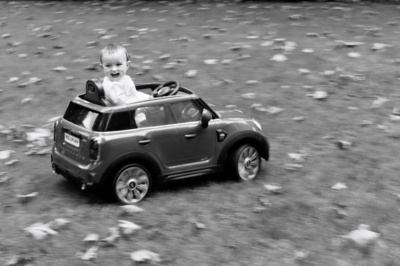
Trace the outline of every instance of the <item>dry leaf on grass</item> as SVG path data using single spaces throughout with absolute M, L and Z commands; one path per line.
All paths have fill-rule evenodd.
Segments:
M 323 100 L 327 98 L 328 97 L 328 93 L 324 91 L 315 91 L 314 93 L 308 94 L 306 95 L 314 99 L 319 100 Z
M 5 151 L 0 151 L 0 160 L 2 160 L 9 159 L 11 155 L 12 154 L 16 152 L 13 150 L 3 150 Z
M 37 196 L 40 193 L 36 192 L 32 192 L 34 193 L 24 194 L 26 195 L 17 194 L 16 196 L 22 203 L 26 203 Z
M 96 246 L 94 246 L 90 248 L 84 253 L 79 252 L 78 251 L 77 256 L 83 260 L 87 261 L 92 260 L 96 258 L 97 258 L 97 252 L 99 248 Z
M 11 166 L 19 162 L 19 160 L 15 159 L 13 160 L 11 160 L 3 164 L 6 166 Z
M 185 77 L 192 78 L 194 78 L 198 73 L 198 71 L 196 70 L 189 70 L 185 73 Z
M 121 205 L 121 209 L 124 211 L 121 213 L 125 214 L 129 214 L 133 213 L 142 212 L 145 210 L 135 205 L 123 205 L 122 207 Z
M 62 218 L 58 218 L 52 221 L 47 223 L 47 226 L 52 229 L 55 230 L 59 230 L 66 227 L 70 224 L 70 221 L 66 219 Z
M 213 65 L 218 63 L 218 60 L 216 59 L 208 59 L 204 60 L 204 63 L 208 65 Z
M 143 262 L 147 261 L 156 262 L 161 262 L 160 255 L 156 253 L 146 250 L 138 250 L 140 251 L 133 252 L 131 255 L 131 259 L 136 262 Z
M 100 236 L 97 234 L 89 234 L 82 240 L 85 242 L 96 242 L 100 240 Z
M 288 59 L 285 55 L 281 54 L 277 54 L 273 56 L 270 60 L 270 61 L 279 62 L 284 62 L 288 60 Z
M 282 187 L 277 185 L 269 184 L 265 184 L 264 187 L 267 191 L 268 192 L 272 194 L 281 194 L 283 191 Z
M 339 182 L 337 183 L 333 186 L 332 185 L 331 189 L 336 190 L 340 190 L 347 189 L 347 185 L 344 183 Z
M 58 233 L 52 229 L 48 227 L 48 225 L 47 224 L 39 223 L 35 223 L 25 228 L 24 231 L 25 231 L 29 234 L 35 239 L 37 240 L 41 240 L 45 238 L 49 235 L 57 235 Z
M 351 241 L 360 247 L 365 247 L 375 242 L 380 236 L 380 234 L 369 230 L 369 225 L 361 224 L 360 224 L 357 230 L 354 230 L 347 234 L 343 236 L 342 237 Z
M 122 234 L 126 235 L 131 234 L 140 229 L 142 227 L 132 222 L 123 220 L 119 220 L 118 223 L 119 221 L 118 227 L 121 229 L 122 233 Z
M 52 68 L 51 70 L 57 72 L 61 72 L 66 70 L 69 69 L 63 66 L 59 66 L 59 67 Z

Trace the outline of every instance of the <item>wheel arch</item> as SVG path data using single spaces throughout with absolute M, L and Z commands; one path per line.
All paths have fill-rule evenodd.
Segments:
M 218 159 L 218 164 L 224 164 L 226 161 L 229 155 L 241 146 L 247 144 L 251 144 L 256 148 L 260 155 L 260 156 L 266 160 L 269 160 L 269 144 L 266 138 L 256 133 L 253 134 L 249 133 L 245 133 L 243 134 L 239 134 L 234 137 L 226 144 L 222 150 Z
M 149 171 L 152 178 L 153 183 L 157 183 L 161 182 L 156 178 L 161 175 L 161 171 L 160 167 L 157 162 L 157 159 L 150 155 L 146 154 L 133 152 L 134 153 L 129 153 L 119 156 L 107 169 L 101 179 L 100 183 L 103 187 L 107 187 L 113 179 L 115 175 L 118 171 L 120 169 L 124 166 L 133 163 L 135 163 L 143 165 Z

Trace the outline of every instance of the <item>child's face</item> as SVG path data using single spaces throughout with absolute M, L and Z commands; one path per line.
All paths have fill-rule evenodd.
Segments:
M 103 54 L 102 59 L 102 64 L 101 64 L 104 70 L 104 74 L 112 81 L 118 81 L 125 75 L 127 70 L 128 70 L 130 63 L 127 59 L 126 55 L 123 51 L 119 51 L 113 54 Z

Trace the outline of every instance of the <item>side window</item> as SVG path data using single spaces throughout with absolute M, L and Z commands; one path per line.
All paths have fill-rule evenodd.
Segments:
M 130 115 L 133 123 L 134 124 L 139 128 L 157 126 L 165 125 L 168 124 L 164 106 L 162 105 L 151 105 L 153 106 L 140 107 L 135 110 L 131 111 Z
M 111 116 L 107 129 L 107 131 L 115 131 L 128 130 L 133 128 L 131 122 L 128 111 L 127 113 L 126 111 L 123 112 L 113 113 Z
M 189 100 L 189 101 L 178 102 L 172 104 L 172 108 L 175 116 L 178 122 L 179 123 L 192 122 L 196 121 L 200 121 L 203 109 L 197 102 Z

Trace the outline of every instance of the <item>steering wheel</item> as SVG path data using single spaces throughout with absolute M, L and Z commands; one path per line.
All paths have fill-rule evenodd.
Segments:
M 163 84 L 162 84 L 155 89 L 152 94 L 154 98 L 159 97 L 167 96 L 169 95 L 173 95 L 177 94 L 180 88 L 180 83 L 177 81 L 170 81 Z M 172 85 L 176 87 L 172 89 L 170 86 Z

